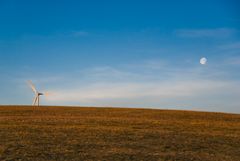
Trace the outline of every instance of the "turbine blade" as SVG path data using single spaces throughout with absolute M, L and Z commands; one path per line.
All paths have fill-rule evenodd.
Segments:
M 35 96 L 34 100 L 33 101 L 33 106 L 36 104 L 38 97 L 39 96 Z
M 38 94 L 38 100 L 37 104 L 39 107 L 40 98 Z
M 27 82 L 28 84 L 35 94 L 37 94 L 37 91 L 35 87 L 31 81 L 30 80 Z
M 43 95 L 45 95 L 47 97 L 53 94 L 50 92 L 44 92 Z

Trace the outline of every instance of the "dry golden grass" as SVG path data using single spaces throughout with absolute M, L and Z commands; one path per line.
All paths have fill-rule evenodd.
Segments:
M 194 160 L 215 160 L 240 161 L 240 115 L 234 114 L 183 111 L 161 110 L 127 109 L 113 108 L 91 108 L 61 107 L 44 107 L 36 108 L 24 106 L 0 106 L 0 160 L 40 160 L 44 161 L 49 160 L 55 160 L 59 161 L 64 160 L 146 160 L 150 161 L 159 160 L 181 160 L 185 161 Z

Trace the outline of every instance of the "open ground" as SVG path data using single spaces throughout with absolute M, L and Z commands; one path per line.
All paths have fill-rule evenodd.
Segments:
M 40 107 L 24 106 L 0 106 L 0 160 L 40 160 L 42 161 L 51 160 L 146 160 L 150 161 L 161 160 L 215 160 L 240 161 L 240 114 L 231 114 L 207 112 L 180 111 L 172 110 L 135 109 L 127 108 L 105 108 L 83 107 L 50 107 L 44 106 Z

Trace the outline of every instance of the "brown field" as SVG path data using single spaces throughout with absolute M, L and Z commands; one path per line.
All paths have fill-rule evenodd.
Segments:
M 119 108 L 97 108 L 55 107 L 44 107 L 36 108 L 24 106 L 0 106 L 0 160 L 40 160 L 44 161 L 49 160 L 75 160 L 145 160 L 149 161 L 162 160 L 181 160 L 185 161 L 194 160 L 200 160 L 204 161 L 213 160 L 240 161 L 240 114 L 232 114 L 184 111 L 164 110 L 129 109 Z

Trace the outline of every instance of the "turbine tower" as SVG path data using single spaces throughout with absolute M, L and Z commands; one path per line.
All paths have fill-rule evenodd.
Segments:
M 37 91 L 35 87 L 31 81 L 28 81 L 28 83 L 30 87 L 33 91 L 35 95 L 33 102 L 33 104 L 31 105 L 35 106 L 39 106 L 40 98 L 41 95 L 45 95 L 42 93 Z

